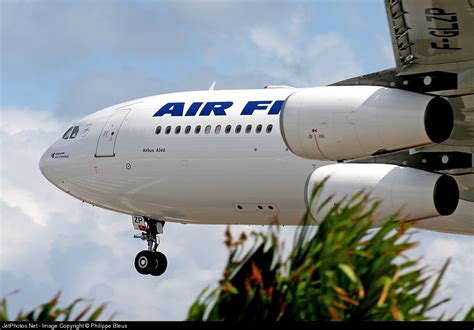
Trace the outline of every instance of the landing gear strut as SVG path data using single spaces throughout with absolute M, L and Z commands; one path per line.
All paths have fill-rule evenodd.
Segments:
M 157 248 L 160 242 L 157 235 L 163 233 L 164 221 L 160 221 L 140 216 L 132 216 L 133 227 L 137 230 L 143 231 L 140 235 L 134 235 L 134 237 L 148 242 L 148 250 L 144 250 L 138 253 L 135 259 L 135 268 L 139 273 L 144 275 L 149 274 L 155 276 L 159 276 L 163 274 L 167 267 L 167 260 L 164 254 L 160 252 L 157 252 Z

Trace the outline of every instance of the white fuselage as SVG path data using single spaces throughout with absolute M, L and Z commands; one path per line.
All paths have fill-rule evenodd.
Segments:
M 327 162 L 308 160 L 295 156 L 289 151 L 281 137 L 278 114 L 268 115 L 274 101 L 285 100 L 295 89 L 283 88 L 256 90 L 188 92 L 155 96 L 108 108 L 81 119 L 75 126 L 81 127 L 75 139 L 59 139 L 45 154 L 42 161 L 48 164 L 45 175 L 61 189 L 75 197 L 97 206 L 128 214 L 138 214 L 159 220 L 187 223 L 253 224 L 267 224 L 276 216 L 281 224 L 298 224 L 305 210 L 304 189 L 308 177 L 315 167 Z M 186 116 L 187 109 L 193 102 L 202 102 L 201 110 L 207 102 L 233 102 L 232 106 L 224 111 L 226 115 L 200 115 Z M 168 114 L 154 117 L 155 113 L 166 104 L 172 102 L 185 102 L 183 116 Z M 266 109 L 255 109 L 251 115 L 240 115 L 248 101 L 268 101 L 259 106 Z M 109 136 L 99 138 L 107 129 Z M 256 133 L 257 125 L 263 125 L 260 132 Z M 85 126 L 90 131 L 82 137 Z M 156 135 L 156 129 L 160 126 L 162 131 Z M 187 126 L 191 127 L 189 134 L 185 132 Z M 231 126 L 230 132 L 226 133 L 227 125 Z M 236 134 L 236 129 L 240 124 L 241 130 Z M 60 154 L 55 158 L 51 157 L 52 153 Z M 199 125 L 201 132 L 195 133 Z M 271 132 L 266 132 L 270 124 Z M 181 132 L 175 133 L 178 126 Z M 168 125 L 172 130 L 166 132 Z M 247 134 L 248 124 L 251 128 Z
M 298 225 L 305 212 L 305 185 L 314 169 L 334 162 L 309 160 L 294 155 L 287 147 L 281 135 L 279 108 L 289 95 L 298 90 L 291 88 L 271 88 L 258 90 L 234 90 L 187 92 L 159 95 L 128 102 L 99 111 L 80 120 L 75 124 L 77 137 L 60 139 L 47 150 L 40 161 L 40 168 L 49 181 L 72 196 L 94 205 L 122 213 L 135 214 L 170 222 L 209 224 L 268 224 L 276 219 L 281 224 Z M 453 222 L 446 231 L 465 232 L 465 223 L 457 230 Z M 230 124 L 230 132 L 225 130 Z

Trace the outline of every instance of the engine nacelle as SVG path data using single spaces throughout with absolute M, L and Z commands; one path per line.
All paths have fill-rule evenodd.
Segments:
M 452 177 L 411 168 L 385 164 L 337 164 L 324 166 L 317 169 L 309 176 L 306 188 L 306 203 L 311 202 L 311 214 L 318 224 L 335 204 L 343 198 L 346 202 L 357 192 L 362 191 L 370 193 L 370 201 L 377 200 L 381 202 L 377 210 L 376 221 L 402 210 L 396 220 L 415 220 L 450 215 L 456 210 L 459 200 L 459 191 L 457 183 Z M 327 177 L 329 177 L 318 197 L 311 201 L 313 187 Z M 322 202 L 332 195 L 334 196 L 330 203 L 321 208 Z
M 287 146 L 294 154 L 305 158 L 323 160 L 340 160 L 364 157 L 380 153 L 435 143 L 440 143 L 448 139 L 453 128 L 453 112 L 449 102 L 442 98 L 419 94 L 402 90 L 372 86 L 326 86 L 299 90 L 289 96 L 284 104 L 280 117 L 281 132 Z

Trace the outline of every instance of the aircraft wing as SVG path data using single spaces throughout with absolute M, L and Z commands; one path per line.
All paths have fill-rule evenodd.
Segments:
M 472 93 L 474 84 L 474 1 L 468 0 L 385 0 L 385 6 L 391 35 L 393 50 L 397 67 L 397 73 L 402 74 L 410 74 L 436 72 L 447 72 L 457 74 L 457 79 L 455 89 L 463 93 Z
M 341 81 L 332 85 L 375 85 L 398 88 L 423 93 L 427 93 L 448 96 L 474 94 L 474 0 L 385 0 L 385 5 L 396 65 L 396 68 L 373 73 Z
M 406 66 L 413 64 L 420 66 L 435 66 L 450 64 L 459 66 L 464 62 L 474 60 L 474 1 L 465 0 L 384 0 L 391 34 L 393 49 L 398 71 L 402 72 Z

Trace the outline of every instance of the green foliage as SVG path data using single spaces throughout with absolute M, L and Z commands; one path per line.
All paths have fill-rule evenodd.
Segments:
M 405 234 L 406 224 L 394 221 L 393 217 L 386 219 L 383 226 L 376 231 L 369 231 L 377 204 L 369 204 L 367 195 L 357 194 L 348 202 L 337 202 L 317 229 L 313 226 L 299 226 L 296 232 L 293 248 L 287 258 L 281 257 L 281 245 L 278 226 L 271 226 L 267 234 L 252 232 L 253 244 L 250 249 L 243 244 L 249 240 L 245 235 L 234 241 L 228 228 L 225 242 L 229 250 L 228 262 L 218 287 L 209 292 L 206 288 L 192 305 L 188 313 L 188 320 L 429 320 L 428 312 L 449 300 L 433 301 L 441 280 L 449 263 L 449 259 L 437 274 L 426 274 L 426 267 L 422 267 L 419 260 L 410 259 L 405 252 L 415 246 L 409 234 Z M 309 210 L 302 221 L 304 225 L 311 224 Z M 315 188 L 312 198 L 316 198 L 323 184 Z M 429 289 L 428 282 L 432 275 L 437 275 Z M 472 310 L 466 318 L 472 317 Z
M 82 310 L 73 316 L 73 309 L 78 305 L 86 301 L 86 300 L 80 298 L 75 300 L 65 308 L 61 308 L 57 306 L 61 294 L 60 290 L 52 299 L 42 304 L 30 311 L 25 313 L 20 311 L 14 319 L 10 319 L 8 316 L 7 300 L 5 296 L 0 302 L 0 321 L 43 321 L 47 322 L 52 321 L 96 321 L 102 314 L 106 308 L 106 304 L 102 304 L 93 310 L 92 304 L 87 304 Z M 111 317 L 112 320 L 113 315 Z
M 464 319 L 464 321 L 469 321 L 474 322 L 474 307 L 471 307 L 471 308 L 466 315 Z

